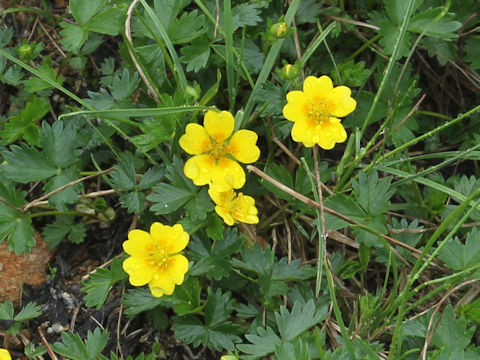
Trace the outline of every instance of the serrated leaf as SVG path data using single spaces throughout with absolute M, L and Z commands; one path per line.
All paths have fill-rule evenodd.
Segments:
M 0 319 L 3 320 L 13 320 L 14 318 L 14 309 L 13 302 L 10 300 L 6 300 L 6 301 L 0 304 Z
M 126 191 L 135 189 L 137 184 L 136 181 L 136 174 L 134 166 L 132 162 L 126 161 L 122 161 L 122 162 L 114 166 L 114 170 L 110 174 L 113 185 L 120 190 Z
M 58 75 L 52 65 L 52 59 L 48 56 L 44 56 L 42 64 L 37 67 L 37 71 L 41 73 L 43 76 L 60 85 L 62 84 L 64 79 L 61 75 Z M 43 90 L 52 88 L 53 86 L 49 83 L 38 77 L 31 77 L 24 82 L 25 88 L 29 93 L 35 93 Z
M 114 36 L 118 35 L 122 28 L 125 15 L 125 9 L 121 6 L 114 7 L 109 7 L 96 14 L 93 18 L 88 21 L 83 28 L 90 31 L 103 34 Z
M 151 212 L 152 210 L 157 215 L 164 214 L 168 214 L 175 211 L 190 200 L 194 194 L 188 189 L 182 188 L 172 185 L 164 183 L 154 185 L 153 189 L 153 193 L 147 196 L 147 200 L 156 203 L 150 207 Z
M 40 133 L 40 144 L 46 157 L 58 167 L 64 168 L 78 161 L 82 151 L 77 149 L 78 145 L 75 132 L 71 125 L 64 126 L 63 121 L 56 121 L 51 127 L 47 122 L 43 122 L 42 126 L 42 130 Z
M 107 0 L 92 0 L 88 1 L 80 0 L 70 0 L 69 4 L 73 16 L 76 21 L 81 25 L 86 24 L 97 12 L 101 10 L 106 1 Z
M 455 18 L 455 14 L 451 12 L 439 17 L 444 10 L 444 7 L 437 7 L 428 9 L 412 17 L 409 23 L 408 30 L 417 33 L 423 33 L 427 36 L 438 38 L 448 41 L 456 38 L 459 36 L 454 32 L 462 26 L 461 22 L 451 20 Z
M 41 307 L 34 302 L 28 302 L 20 311 L 14 316 L 14 320 L 20 322 L 21 322 L 35 318 L 43 314 L 42 313 Z
M 225 322 L 228 318 L 233 309 L 234 299 L 230 299 L 230 293 L 226 293 L 222 294 L 219 288 L 215 293 L 208 287 L 208 294 L 204 310 L 205 312 L 205 323 L 208 328 L 213 328 Z
M 182 58 L 181 56 L 180 61 L 187 64 L 187 71 L 192 71 L 197 72 L 205 67 L 209 58 L 210 54 L 210 41 L 205 36 L 200 39 L 195 41 L 193 44 L 182 47 L 181 50 Z
M 123 301 L 123 305 L 126 307 L 125 312 L 126 315 L 136 315 L 142 312 L 150 310 L 160 305 L 167 306 L 169 301 L 164 300 L 168 297 L 154 297 L 151 293 L 149 289 L 143 288 L 137 288 L 135 289 L 128 290 L 124 297 Z
M 76 54 L 78 53 L 80 49 L 87 40 L 89 32 L 84 30 L 78 25 L 62 21 L 59 25 L 63 28 L 59 33 L 62 37 L 60 42 L 67 51 L 71 51 Z
M 328 313 L 328 307 L 324 306 L 320 311 L 316 311 L 314 301 L 310 300 L 304 305 L 294 304 L 290 313 L 284 306 L 280 306 L 280 312 L 275 312 L 275 317 L 280 335 L 282 339 L 288 341 L 293 339 L 318 323 L 326 317 Z
M 466 269 L 480 262 L 480 230 L 477 228 L 473 228 L 471 232 L 467 234 L 465 244 L 462 244 L 457 237 L 448 241 L 446 245 L 439 251 L 439 258 L 450 268 L 454 270 L 461 270 Z
M 209 196 L 206 188 L 204 188 L 199 191 L 193 194 L 185 206 L 186 215 L 192 219 L 202 219 L 202 220 L 206 218 L 206 213 L 213 211 L 215 205 L 212 201 Z
M 378 178 L 378 174 L 375 170 L 366 175 L 363 171 L 359 173 L 359 181 L 352 180 L 352 185 L 355 197 L 360 205 L 364 208 L 368 215 L 374 216 L 383 214 L 390 208 L 390 197 L 394 194 L 394 190 L 390 190 L 391 177 L 382 178 L 380 181 Z
M 4 166 L 4 173 L 6 177 L 14 181 L 25 183 L 46 179 L 56 174 L 57 170 L 54 164 L 36 149 L 24 144 L 20 146 L 16 145 L 12 145 L 9 150 L 3 154 L 4 158 L 8 163 Z
M 85 236 L 86 232 L 85 225 L 81 222 L 75 224 L 74 221 L 75 217 L 67 215 L 57 215 L 54 223 L 46 225 L 43 232 L 44 241 L 48 244 L 50 248 L 53 248 L 60 244 L 62 240 L 68 238 L 71 242 L 76 243 L 82 242 Z
M 182 44 L 190 42 L 198 37 L 204 33 L 203 26 L 205 22 L 205 16 L 202 14 L 198 15 L 198 10 L 194 10 L 190 12 L 184 12 L 181 17 L 173 20 L 169 27 L 167 31 L 171 41 L 174 45 Z
M 23 109 L 16 115 L 9 117 L 9 121 L 5 124 L 3 129 L 0 132 L 1 143 L 7 145 L 12 143 L 19 139 L 23 138 L 31 145 L 38 145 L 39 141 L 39 130 L 36 122 L 42 119 L 50 110 L 50 106 L 48 102 L 42 98 L 35 96 L 31 96 L 27 102 L 24 109 Z
M 14 86 L 18 86 L 22 83 L 22 79 L 24 75 L 20 67 L 15 64 L 8 68 L 8 70 L 2 75 L 0 75 L 0 81 L 7 84 Z
M 475 70 L 476 70 L 480 69 L 480 36 L 474 36 L 466 40 L 466 41 L 463 47 L 465 54 L 464 60 L 470 63 L 471 68 Z
M 89 330 L 86 337 L 85 344 L 77 333 L 67 332 L 63 332 L 61 336 L 62 342 L 57 342 L 52 345 L 53 350 L 69 359 L 76 360 L 96 360 L 105 346 L 108 340 L 108 331 L 101 332 L 97 327 L 93 333 Z
M 75 204 L 82 189 L 82 184 L 79 183 L 72 186 L 70 186 L 50 196 L 48 200 L 49 204 L 56 207 L 60 211 L 66 211 L 68 208 L 67 204 Z M 43 190 L 48 193 L 74 181 L 79 179 L 80 173 L 79 169 L 75 166 L 71 166 L 71 167 L 57 171 L 57 175 L 52 178 L 43 186 Z
M 111 94 L 115 100 L 119 101 L 125 99 L 129 96 L 135 91 L 138 86 L 140 80 L 137 72 L 134 73 L 132 78 L 128 69 L 124 67 L 122 75 L 117 75 L 113 78 L 112 83 L 109 87 Z
M 147 190 L 151 189 L 154 185 L 160 182 L 164 176 L 164 172 L 165 173 L 163 169 L 159 167 L 152 167 L 147 170 L 140 181 L 137 187 L 141 190 Z
M 139 214 L 144 210 L 144 206 L 146 199 L 145 195 L 141 192 L 135 191 L 126 194 L 122 194 L 120 197 L 121 204 L 123 208 L 126 208 L 129 213 L 132 213 Z
M 260 16 L 261 12 L 261 8 L 265 7 L 265 2 L 260 1 L 253 3 L 245 3 L 236 5 L 232 9 L 232 26 L 234 31 L 241 27 L 250 26 L 255 26 L 263 21 Z
M 278 335 L 267 325 L 266 329 L 262 328 L 257 329 L 257 335 L 251 334 L 246 334 L 245 337 L 251 344 L 240 344 L 236 347 L 241 351 L 245 353 L 254 356 L 248 358 L 256 359 L 274 352 L 277 345 L 281 344 L 282 341 Z
M 475 325 L 467 329 L 467 322 L 463 317 L 457 318 L 455 317 L 455 313 L 451 304 L 448 304 L 443 313 L 441 320 L 434 333 L 431 343 L 439 348 L 445 349 L 441 351 L 463 351 L 469 344 L 475 332 Z
M 109 291 L 115 282 L 123 280 L 127 278 L 127 274 L 122 270 L 122 261 L 118 259 L 114 259 L 110 269 L 101 268 L 97 268 L 96 272 L 92 273 L 87 281 L 83 282 L 84 287 L 81 290 L 87 293 L 84 298 L 86 306 L 91 307 L 95 306 L 98 310 L 102 307 L 107 298 Z

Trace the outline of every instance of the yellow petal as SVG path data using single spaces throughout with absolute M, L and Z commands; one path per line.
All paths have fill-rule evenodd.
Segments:
M 257 161 L 260 155 L 260 151 L 256 144 L 258 137 L 256 133 L 252 131 L 248 130 L 240 130 L 235 132 L 231 138 L 227 149 L 228 153 L 232 155 L 235 159 L 243 163 L 251 163 Z
M 329 113 L 337 117 L 342 117 L 346 116 L 355 110 L 356 106 L 356 102 L 351 96 L 351 91 L 348 87 L 344 86 L 338 86 L 333 89 L 327 97 L 329 106 L 328 109 Z
M 213 139 L 218 143 L 223 143 L 226 139 L 230 137 L 233 131 L 234 127 L 234 120 L 233 116 L 230 112 L 226 111 L 214 111 L 210 110 L 205 114 L 204 121 L 204 125 L 205 129 L 209 136 Z
M 158 297 L 165 295 L 170 295 L 173 293 L 175 285 L 174 281 L 170 278 L 169 274 L 165 271 L 156 273 L 152 279 L 149 283 L 149 287 L 151 292 L 153 296 Z
M 306 78 L 304 83 L 303 88 L 304 93 L 308 96 L 319 96 L 324 97 L 328 95 L 332 91 L 333 87 L 332 79 L 325 75 L 318 78 L 314 77 L 315 76 L 310 76 Z
M 334 147 L 336 143 L 341 143 L 345 141 L 347 137 L 346 131 L 343 126 L 339 121 L 334 121 L 333 118 L 329 125 L 324 127 L 323 131 L 323 135 L 318 137 L 316 141 L 320 147 L 326 150 L 330 150 Z
M 235 213 L 233 215 L 236 220 L 244 223 L 255 224 L 259 222 L 258 215 L 257 217 L 258 211 L 255 205 L 255 201 L 253 197 L 245 195 L 239 193 L 236 199 L 235 209 Z
M 292 128 L 291 134 L 294 141 L 303 143 L 307 147 L 311 147 L 315 145 L 316 141 L 313 140 L 314 134 L 316 129 L 315 124 L 308 120 L 303 121 L 299 121 L 295 122 Z
M 233 188 L 236 189 L 241 188 L 245 183 L 246 178 L 245 173 L 242 167 L 235 161 L 225 158 L 223 158 L 218 161 L 217 167 L 216 165 L 212 170 L 211 177 L 212 182 L 211 185 L 214 190 L 219 191 L 227 191 Z
M 235 193 L 232 188 L 227 191 L 220 192 L 215 190 L 215 188 L 210 187 L 208 191 L 208 193 L 211 198 L 214 202 L 216 204 L 224 204 L 234 199 L 235 195 Z
M 146 284 L 151 281 L 154 268 L 150 266 L 148 258 L 130 257 L 123 261 L 123 268 L 126 273 L 129 274 L 129 282 L 134 286 L 141 286 Z
M 183 150 L 190 154 L 195 155 L 203 154 L 207 152 L 211 143 L 210 139 L 204 127 L 198 124 L 191 123 L 186 126 L 185 134 L 181 136 L 179 140 L 179 144 Z
M 212 156 L 208 155 L 196 155 L 189 159 L 185 164 L 184 168 L 184 172 L 185 176 L 189 178 L 193 181 L 195 185 L 200 186 L 205 185 L 210 183 L 212 177 L 211 175 L 214 168 L 216 167 L 215 160 Z
M 177 254 L 168 258 L 168 264 L 167 271 L 168 275 L 173 282 L 178 285 L 182 284 L 184 280 L 184 274 L 188 271 L 189 265 L 188 259 L 184 255 Z
M 216 213 L 223 219 L 226 224 L 230 226 L 234 225 L 235 222 L 233 217 L 231 213 L 225 208 L 221 206 L 217 205 L 215 208 Z
M 9 352 L 5 349 L 0 349 L 0 360 L 11 360 L 11 357 Z
M 148 256 L 152 247 L 154 247 L 154 241 L 149 233 L 145 231 L 136 229 L 129 232 L 128 236 L 128 240 L 123 243 L 123 247 L 126 253 L 133 256 L 140 257 Z
M 286 94 L 287 104 L 283 108 L 283 114 L 286 119 L 293 122 L 301 120 L 306 118 L 308 114 L 309 110 L 308 99 L 302 91 L 292 91 Z

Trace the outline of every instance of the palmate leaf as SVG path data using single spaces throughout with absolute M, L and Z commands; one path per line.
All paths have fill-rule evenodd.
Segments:
M 174 324 L 172 328 L 175 332 L 176 338 L 184 341 L 188 344 L 193 343 L 194 346 L 205 345 L 212 349 L 233 351 L 236 343 L 242 341 L 238 335 L 241 331 L 239 326 L 227 320 L 233 309 L 234 300 L 230 298 L 230 293 L 222 294 L 219 288 L 215 293 L 208 287 L 208 294 L 205 306 L 205 318 L 203 323 L 197 316 L 189 315 L 174 318 Z
M 57 170 L 56 166 L 47 158 L 35 148 L 27 145 L 12 145 L 9 150 L 3 153 L 4 158 L 7 163 L 4 167 L 4 173 L 7 178 L 14 181 L 25 183 L 46 179 L 56 174 Z
M 44 155 L 55 165 L 60 168 L 64 168 L 78 161 L 82 151 L 78 149 L 78 141 L 76 141 L 76 135 L 71 125 L 64 126 L 63 121 L 56 121 L 51 127 L 47 122 L 43 122 L 42 126 L 42 130 L 40 133 L 40 146 L 42 147 Z
M 53 248 L 60 244 L 66 238 L 73 243 L 78 243 L 82 242 L 86 234 L 86 230 L 85 226 L 82 222 L 74 223 L 75 216 L 63 215 L 57 215 L 57 216 L 53 224 L 46 225 L 42 233 L 45 241 L 50 246 L 48 247 Z
M 448 242 L 439 252 L 439 257 L 447 266 L 453 270 L 461 270 L 466 269 L 480 262 L 480 230 L 477 228 L 473 228 L 471 232 L 467 236 L 464 244 L 456 237 Z
M 98 359 L 106 345 L 110 334 L 106 331 L 102 332 L 97 327 L 93 333 L 89 330 L 84 343 L 77 333 L 69 332 L 63 332 L 61 336 L 62 342 L 57 342 L 52 345 L 53 350 L 68 359 L 77 360 L 94 360 Z
M 23 138 L 31 145 L 38 145 L 39 141 L 39 131 L 36 122 L 40 120 L 49 112 L 50 108 L 49 103 L 42 98 L 33 95 L 27 102 L 24 109 L 23 109 L 16 115 L 9 117 L 9 120 L 0 131 L 1 144 L 7 145 L 12 143 L 19 139 Z
M 89 279 L 82 284 L 85 286 L 81 289 L 88 294 L 84 298 L 85 304 L 89 307 L 96 306 L 97 310 L 101 308 L 106 300 L 109 292 L 112 286 L 115 282 L 123 280 L 127 278 L 127 274 L 123 271 L 122 266 L 123 261 L 118 259 L 114 259 L 111 265 L 110 269 L 98 268 L 95 273 L 91 274 Z

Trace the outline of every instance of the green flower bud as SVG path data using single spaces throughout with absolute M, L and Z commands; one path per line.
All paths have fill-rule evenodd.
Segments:
M 30 44 L 24 44 L 20 46 L 19 46 L 16 51 L 20 59 L 25 60 L 25 59 L 29 59 L 32 55 L 34 50 L 34 46 Z
M 295 64 L 295 65 L 290 64 L 286 64 L 279 70 L 279 75 L 285 79 L 289 80 L 293 80 L 297 78 L 300 74 L 301 70 L 299 66 Z
M 288 26 L 286 22 L 280 22 L 273 24 L 270 28 L 270 33 L 274 38 L 278 39 L 283 38 L 287 36 L 289 32 L 289 30 Z

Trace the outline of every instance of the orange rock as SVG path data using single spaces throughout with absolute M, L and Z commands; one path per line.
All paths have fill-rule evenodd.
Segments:
M 51 259 L 53 254 L 46 244 L 39 233 L 35 233 L 36 244 L 30 253 L 25 253 L 19 256 L 8 250 L 8 242 L 5 240 L 0 243 L 0 303 L 9 300 L 15 302 L 19 302 L 21 295 L 21 287 L 23 283 L 28 284 L 33 286 L 38 285 L 45 281 L 47 265 Z

